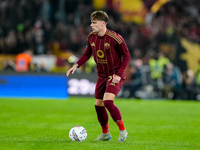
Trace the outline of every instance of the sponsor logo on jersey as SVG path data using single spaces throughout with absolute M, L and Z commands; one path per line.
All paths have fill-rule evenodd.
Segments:
M 107 64 L 107 60 L 99 59 L 97 59 L 97 63 L 106 64 Z
M 101 50 L 97 50 L 97 55 L 99 58 L 103 58 L 104 56 L 104 52 Z

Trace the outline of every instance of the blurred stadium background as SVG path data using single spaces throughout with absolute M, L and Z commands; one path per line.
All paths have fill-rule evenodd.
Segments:
M 66 98 L 70 95 L 89 96 L 93 96 L 96 77 L 96 71 L 94 63 L 91 58 L 86 64 L 76 71 L 75 75 L 66 78 L 65 73 L 77 60 L 83 53 L 85 48 L 88 34 L 91 32 L 90 26 L 90 14 L 95 10 L 101 9 L 106 11 L 110 17 L 108 28 L 117 32 L 123 36 L 129 49 L 131 56 L 131 60 L 129 65 L 126 69 L 126 80 L 123 89 L 119 92 L 119 97 L 128 98 L 155 99 L 171 99 L 194 100 L 200 100 L 200 1 L 196 0 L 136 0 L 132 1 L 128 0 L 31 0 L 0 0 L 0 97 L 37 97 Z

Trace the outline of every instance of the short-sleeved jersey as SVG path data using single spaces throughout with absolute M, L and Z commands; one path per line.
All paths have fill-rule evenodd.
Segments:
M 100 37 L 97 33 L 93 33 L 93 32 L 89 34 L 88 39 L 87 46 L 85 51 L 81 58 L 78 60 L 77 64 L 80 66 L 86 62 L 90 57 L 93 54 L 95 62 L 96 62 L 97 66 L 97 75 L 101 77 L 107 77 L 111 75 L 115 74 L 123 78 L 125 78 L 125 69 L 130 59 L 130 54 L 125 42 L 121 35 L 118 34 L 113 31 L 109 30 L 107 30 L 104 36 Z

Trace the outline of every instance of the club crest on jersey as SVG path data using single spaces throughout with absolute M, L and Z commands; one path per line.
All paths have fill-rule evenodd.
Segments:
M 104 52 L 101 50 L 97 50 L 97 55 L 99 58 L 103 58 L 104 56 Z
M 107 50 L 110 46 L 110 44 L 109 43 L 105 43 L 104 46 Z
M 94 41 L 91 45 L 91 46 L 95 46 L 95 45 Z

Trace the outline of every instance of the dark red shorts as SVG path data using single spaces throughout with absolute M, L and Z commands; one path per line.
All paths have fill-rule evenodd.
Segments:
M 95 91 L 95 98 L 98 99 L 103 99 L 104 93 L 106 92 L 115 94 L 117 97 L 117 95 L 122 87 L 124 82 L 124 79 L 121 78 L 120 82 L 117 84 L 112 83 L 112 76 L 107 77 L 109 78 L 98 77 L 96 84 Z

